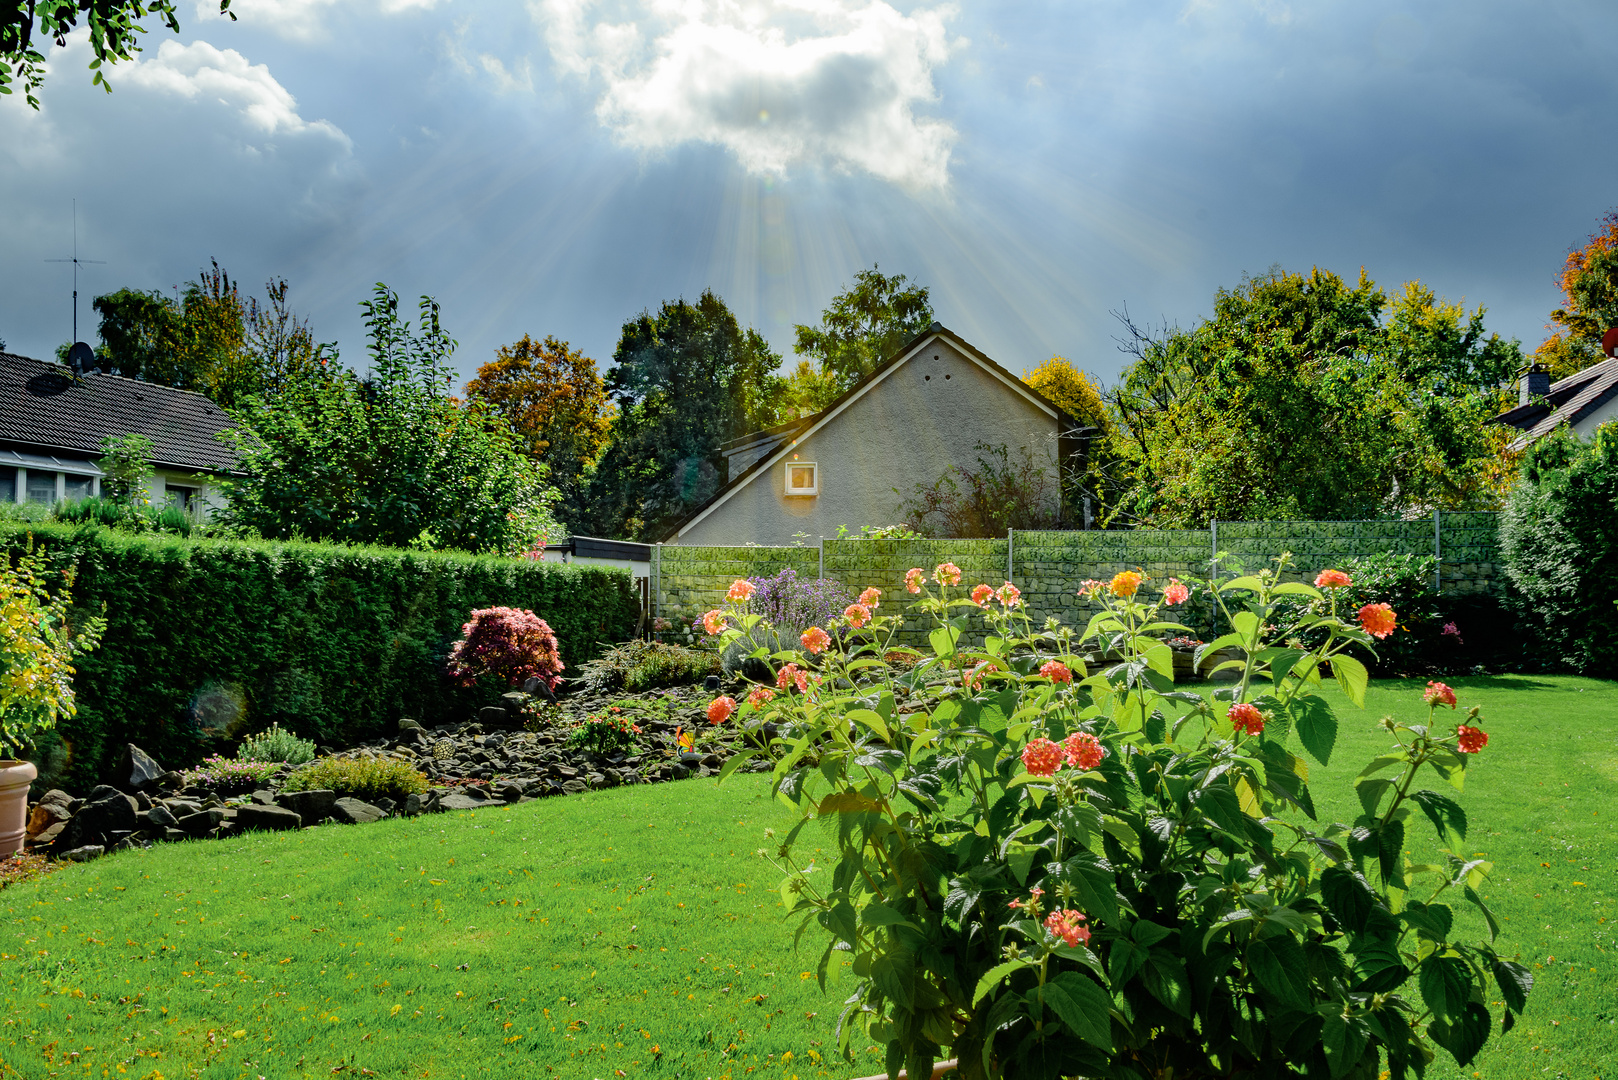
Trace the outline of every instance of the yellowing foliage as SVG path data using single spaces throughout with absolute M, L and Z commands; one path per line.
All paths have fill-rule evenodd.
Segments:
M 1049 360 L 1024 374 L 1023 381 L 1066 412 L 1082 425 L 1097 428 L 1102 435 L 1111 432 L 1112 424 L 1098 386 L 1086 372 L 1077 368 L 1062 356 L 1054 356 Z

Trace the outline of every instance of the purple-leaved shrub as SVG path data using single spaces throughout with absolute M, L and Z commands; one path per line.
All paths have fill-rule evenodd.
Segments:
M 553 691 L 560 681 L 563 668 L 557 638 L 546 622 L 529 610 L 504 607 L 473 610 L 469 621 L 463 627 L 463 638 L 451 648 L 447 666 L 449 676 L 461 685 L 470 686 L 482 675 L 493 676 L 511 687 L 521 686 L 529 677 L 539 677 Z

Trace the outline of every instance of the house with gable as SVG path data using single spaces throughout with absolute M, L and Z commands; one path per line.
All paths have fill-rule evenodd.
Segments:
M 1610 357 L 1552 384 L 1544 367 L 1533 365 L 1519 380 L 1519 405 L 1489 421 L 1518 429 L 1521 433 L 1511 444 L 1512 450 L 1521 450 L 1561 426 L 1567 426 L 1581 438 L 1588 440 L 1599 426 L 1618 419 L 1618 357 Z
M 978 444 L 1006 445 L 1015 462 L 1025 447 L 1053 478 L 1078 448 L 1074 422 L 1063 411 L 955 333 L 936 322 L 819 412 L 723 444 L 724 469 L 721 489 L 674 526 L 662 541 L 690 545 L 789 545 L 806 533 L 811 541 L 836 535 L 839 527 L 892 524 L 898 503 L 920 484 L 933 484 L 949 466 L 977 468 Z
M 101 468 L 97 465 L 103 440 L 136 433 L 152 441 L 153 475 L 147 479 L 147 492 L 153 506 L 170 504 L 202 514 L 223 504 L 219 482 L 235 468 L 235 453 L 217 437 L 230 427 L 229 417 L 219 406 L 200 394 L 94 370 L 80 371 L 58 364 L 0 351 L 0 501 L 48 504 L 100 494 Z

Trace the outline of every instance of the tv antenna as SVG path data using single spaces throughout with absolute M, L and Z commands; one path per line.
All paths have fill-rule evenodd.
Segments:
M 79 341 L 77 331 L 77 274 L 80 265 L 105 265 L 105 261 L 99 260 L 80 259 L 77 255 L 76 234 L 76 197 L 73 201 L 73 257 L 69 259 L 49 259 L 44 261 L 52 263 L 73 263 L 73 340 L 76 345 Z

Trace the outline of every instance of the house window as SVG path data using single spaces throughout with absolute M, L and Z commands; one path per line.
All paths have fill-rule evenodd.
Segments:
M 785 493 L 789 496 L 813 496 L 818 494 L 818 467 L 816 463 L 792 461 L 786 464 L 786 480 Z
M 89 476 L 70 473 L 64 473 L 64 499 L 71 501 L 81 500 L 89 497 L 92 493 L 93 478 Z
M 28 469 L 26 477 L 26 502 L 52 505 L 58 500 L 58 472 Z
M 173 485 L 166 485 L 166 490 L 169 502 L 183 510 L 189 511 L 193 509 L 198 491 L 196 488 Z

